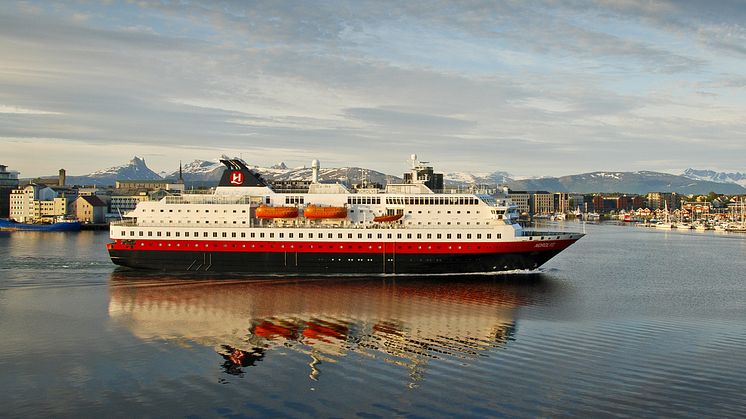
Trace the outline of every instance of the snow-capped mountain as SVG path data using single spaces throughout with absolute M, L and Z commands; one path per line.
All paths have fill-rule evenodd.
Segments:
M 78 176 L 67 176 L 67 184 L 100 185 L 110 185 L 114 184 L 116 180 L 159 180 L 163 177 L 148 168 L 144 159 L 136 156 L 126 164 L 96 171 L 86 175 Z
M 663 173 L 648 171 L 639 171 L 637 172 L 596 172 L 552 178 L 530 179 L 509 181 L 508 184 L 511 189 L 520 190 L 540 190 L 560 192 L 575 192 L 579 193 L 612 192 L 643 194 L 650 192 L 676 192 L 682 194 L 705 194 L 711 191 L 729 194 L 745 193 L 746 189 L 740 185 L 692 179 L 686 177 Z
M 506 172 L 454 172 L 443 175 L 446 185 L 459 186 L 474 184 L 506 184 L 514 190 L 590 193 L 618 192 L 642 194 L 650 192 L 677 192 L 683 194 L 705 194 L 711 191 L 728 194 L 746 194 L 746 173 L 725 173 L 688 169 L 683 176 L 648 171 L 632 172 L 597 172 L 566 176 L 529 179 L 513 179 Z M 170 173 L 164 172 L 160 175 L 148 168 L 144 159 L 135 156 L 129 163 L 94 172 L 84 176 L 68 176 L 67 183 L 82 185 L 113 185 L 116 180 L 141 180 L 178 179 L 179 170 Z M 402 182 L 401 178 L 369 169 L 357 167 L 345 167 L 339 168 L 321 167 L 319 176 L 322 181 L 340 182 L 349 185 L 365 182 L 382 184 Z M 183 165 L 182 174 L 187 187 L 214 186 L 222 175 L 225 166 L 219 161 L 228 157 L 222 156 L 214 160 L 195 160 Z M 268 181 L 311 180 L 312 169 L 308 167 L 288 168 L 284 162 L 268 167 L 246 164 L 259 173 Z M 54 181 L 57 177 L 49 177 Z
M 364 181 L 381 184 L 401 182 L 401 178 L 395 176 L 391 176 L 374 170 L 356 167 L 328 168 L 321 167 L 319 171 L 319 179 L 322 181 L 334 181 L 349 185 L 359 184 Z M 283 173 L 278 169 L 254 168 L 258 171 L 268 180 L 310 180 L 312 176 L 312 168 L 304 168 L 288 169 Z
M 683 172 L 682 176 L 692 179 L 697 180 L 709 181 L 723 183 L 734 183 L 746 187 L 746 173 L 735 172 L 731 173 L 725 172 L 718 172 L 711 170 L 701 170 L 689 168 Z
M 368 169 L 354 167 L 334 168 L 328 168 L 322 167 L 319 172 L 320 181 L 336 181 L 350 185 L 362 182 L 364 180 L 371 182 L 383 184 L 390 182 L 401 181 L 401 178 L 389 176 L 383 173 Z M 182 175 L 185 183 L 209 186 L 214 185 L 221 177 L 225 167 L 219 160 L 229 158 L 223 156 L 214 160 L 195 160 L 182 166 Z M 263 167 L 247 163 L 248 167 L 262 175 L 262 177 L 268 181 L 310 180 L 312 175 L 312 169 L 308 167 L 289 168 L 282 162 L 270 167 Z M 167 173 L 167 178 L 178 178 L 179 172 Z
M 95 178 L 114 178 L 122 180 L 157 180 L 161 178 L 157 173 L 148 168 L 144 159 L 139 157 L 135 156 L 129 163 L 93 172 L 87 175 L 88 177 Z
M 183 178 L 186 183 L 195 182 L 218 182 L 226 166 L 219 162 L 220 158 L 214 160 L 196 160 L 187 163 L 182 166 L 182 174 Z M 167 174 L 163 177 L 177 179 L 179 176 L 179 170 Z M 223 156 L 221 158 L 228 158 Z
M 463 184 L 485 184 L 489 185 L 504 184 L 513 180 L 509 173 L 501 171 L 491 172 L 452 172 L 444 174 L 444 179 L 446 183 Z

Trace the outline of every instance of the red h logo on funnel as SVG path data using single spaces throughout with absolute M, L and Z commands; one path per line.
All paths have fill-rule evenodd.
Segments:
M 230 175 L 230 183 L 233 185 L 240 185 L 242 184 L 244 180 L 244 174 L 238 171 L 232 171 Z

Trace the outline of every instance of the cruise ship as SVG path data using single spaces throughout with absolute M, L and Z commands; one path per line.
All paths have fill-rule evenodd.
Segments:
M 496 194 L 435 192 L 432 187 L 432 170 L 412 155 L 412 166 L 405 183 L 387 185 L 383 188 L 365 188 L 352 191 L 342 184 L 319 182 L 319 161 L 312 161 L 312 180 L 304 193 L 282 193 L 274 191 L 268 182 L 238 159 L 220 160 L 226 167 L 218 186 L 209 194 L 184 194 L 141 203 L 122 220 L 111 224 L 108 250 L 113 263 L 127 267 L 174 272 L 226 272 L 251 274 L 292 275 L 379 274 L 383 275 L 488 273 L 500 271 L 536 269 L 584 235 L 572 232 L 548 232 L 524 230 L 519 223 L 517 207 L 507 197 L 507 189 Z

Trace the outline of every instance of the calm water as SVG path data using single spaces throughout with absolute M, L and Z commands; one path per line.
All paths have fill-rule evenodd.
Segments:
M 745 417 L 746 405 L 746 235 L 668 232 L 610 225 L 587 226 L 587 237 L 547 264 L 540 273 L 464 277 L 273 280 L 265 278 L 218 278 L 200 280 L 115 270 L 105 254 L 106 233 L 83 232 L 78 234 L 0 233 L 0 416 L 100 416 L 281 417 L 336 416 L 340 417 L 521 416 Z M 551 227 L 582 230 L 578 223 Z

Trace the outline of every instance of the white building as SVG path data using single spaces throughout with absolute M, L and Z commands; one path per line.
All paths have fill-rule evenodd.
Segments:
M 10 199 L 10 218 L 19 222 L 31 222 L 44 217 L 51 218 L 68 215 L 69 204 L 72 194 L 62 193 L 48 186 L 41 184 L 30 184 L 20 188 L 16 189 L 11 192 Z
M 146 191 L 141 193 L 132 195 L 112 195 L 111 198 L 110 205 L 112 214 L 121 214 L 123 215 L 130 211 L 134 210 L 139 202 L 149 201 L 151 199 Z

